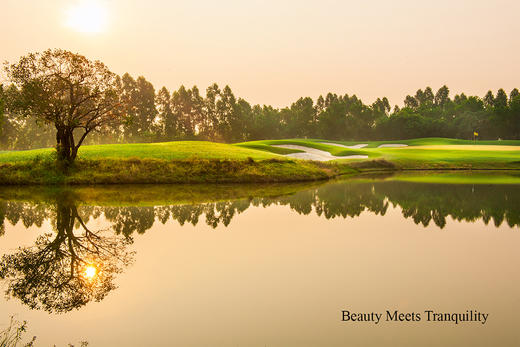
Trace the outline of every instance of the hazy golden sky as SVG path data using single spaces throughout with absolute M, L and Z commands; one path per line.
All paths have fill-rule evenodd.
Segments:
M 514 87 L 520 87 L 520 19 L 520 0 L 450 0 L 422 1 L 418 0 L 370 1 L 299 0 L 183 1 L 91 0 L 106 10 L 106 27 L 98 33 L 85 33 L 72 28 L 70 14 L 80 1 L 72 0 L 1 0 L 0 11 L 0 59 L 11 61 L 24 54 L 49 48 L 63 48 L 103 61 L 116 73 L 128 72 L 134 76 L 143 75 L 158 88 L 163 85 L 175 90 L 182 84 L 189 86 L 196 84 L 202 91 L 213 82 L 230 85 L 235 93 L 253 103 L 286 106 L 301 96 L 316 96 L 329 92 L 356 94 L 368 103 L 378 97 L 387 96 L 392 104 L 401 104 L 405 96 L 428 85 L 435 90 L 446 83 L 453 93 L 462 91 L 481 96 L 489 89 L 505 88 L 508 93 Z

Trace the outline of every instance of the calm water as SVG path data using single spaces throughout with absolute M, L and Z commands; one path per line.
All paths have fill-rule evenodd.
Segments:
M 0 287 L 6 296 L 0 300 L 0 331 L 13 315 L 29 323 L 29 336 L 37 335 L 37 345 L 64 345 L 86 340 L 93 346 L 431 346 L 520 346 L 520 281 L 517 270 L 520 264 L 520 185 L 425 184 L 378 179 L 365 179 L 311 184 L 252 186 L 162 186 L 79 188 L 63 191 L 40 188 L 0 188 Z M 341 322 L 342 310 L 357 312 L 422 312 L 422 322 Z M 474 310 L 490 314 L 486 324 L 476 323 L 425 322 L 424 310 L 458 313 Z

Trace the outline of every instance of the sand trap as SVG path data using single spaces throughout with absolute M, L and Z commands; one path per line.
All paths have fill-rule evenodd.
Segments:
M 296 145 L 272 145 L 270 146 L 283 148 L 301 150 L 305 153 L 292 153 L 284 156 L 300 159 L 321 161 L 326 161 L 338 159 L 365 159 L 369 157 L 365 155 L 336 156 L 333 156 L 328 152 L 308 147 Z
M 363 148 L 367 146 L 369 145 L 367 144 L 359 144 L 351 146 L 349 146 L 341 144 L 334 143 L 328 142 L 320 142 L 323 144 L 335 146 L 351 149 L 358 149 Z
M 379 145 L 378 148 L 393 148 L 406 147 L 409 145 L 403 144 L 381 144 L 383 145 Z

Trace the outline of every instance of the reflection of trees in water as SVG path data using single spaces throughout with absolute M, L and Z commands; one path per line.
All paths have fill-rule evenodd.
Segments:
M 26 227 L 34 224 L 41 226 L 43 219 L 34 216 L 51 216 L 54 232 L 49 232 L 39 236 L 33 246 L 19 248 L 16 253 L 4 255 L 0 260 L 0 278 L 7 280 L 7 295 L 18 298 L 30 308 L 41 309 L 51 312 L 66 312 L 85 305 L 92 300 L 101 301 L 115 286 L 113 282 L 115 275 L 131 262 L 132 255 L 125 250 L 129 241 L 105 230 L 93 231 L 88 228 L 81 216 L 86 211 L 79 212 L 73 200 L 61 196 L 52 207 L 35 206 L 23 203 L 13 203 L 12 209 L 7 209 L 11 217 L 10 221 L 22 220 Z
M 438 226 L 442 228 L 446 225 L 446 218 L 451 217 L 455 220 L 472 222 L 482 219 L 486 225 L 492 221 L 494 225 L 498 227 L 505 221 L 511 227 L 520 225 L 520 187 L 509 185 L 460 185 L 438 184 L 423 184 L 400 182 L 382 182 L 375 185 L 376 194 L 387 197 L 393 204 L 401 207 L 404 217 L 413 219 L 416 224 L 422 223 L 425 227 L 432 221 Z
M 353 181 L 327 184 L 319 188 L 276 197 L 251 198 L 239 200 L 192 204 L 157 206 L 131 206 L 103 207 L 81 206 L 77 208 L 78 216 L 84 222 L 104 216 L 114 232 L 127 236 L 137 233 L 143 233 L 151 228 L 156 220 L 164 224 L 171 219 L 175 220 L 181 225 L 187 224 L 197 225 L 204 214 L 205 223 L 214 228 L 220 225 L 227 226 L 235 216 L 246 210 L 250 205 L 266 207 L 272 205 L 288 206 L 292 210 L 300 214 L 307 215 L 313 212 L 328 219 L 343 217 L 355 217 L 366 211 L 385 216 L 390 203 L 401 208 L 404 217 L 413 219 L 416 224 L 428 225 L 432 222 L 442 228 L 446 225 L 447 218 L 451 216 L 454 220 L 471 222 L 481 219 L 487 224 L 491 222 L 498 227 L 505 221 L 510 226 L 520 226 L 520 187 L 503 185 L 456 185 L 426 184 L 390 181 L 358 182 Z M 46 218 L 56 219 L 55 210 L 51 205 L 22 202 L 0 201 L 0 232 L 2 231 L 4 219 L 15 225 L 19 220 L 27 227 L 35 225 L 40 227 Z
M 132 206 L 130 207 L 105 207 L 100 209 L 104 214 L 107 220 L 112 223 L 112 228 L 117 234 L 130 235 L 134 232 L 141 234 L 152 227 L 155 219 L 154 207 L 136 207 Z
M 283 205 L 288 205 L 292 210 L 305 215 L 309 214 L 314 210 L 318 216 L 323 216 L 327 219 L 339 217 L 355 217 L 360 215 L 364 211 L 369 211 L 378 214 L 384 215 L 387 211 L 388 205 L 384 198 L 379 197 L 374 194 L 372 185 L 354 184 L 339 183 L 335 184 L 326 185 L 316 190 L 296 193 L 295 195 L 288 197 L 272 200 L 271 203 L 275 203 Z M 266 203 L 261 204 L 266 206 Z
M 238 200 L 236 201 L 231 201 L 199 204 L 187 205 L 177 205 L 156 207 L 156 212 L 158 219 L 164 224 L 168 221 L 170 217 L 179 222 L 180 225 L 184 225 L 185 223 L 189 223 L 193 225 L 197 225 L 199 221 L 199 217 L 204 214 L 206 219 L 206 224 L 214 228 L 221 224 L 225 226 L 228 226 L 234 216 L 246 210 L 250 205 L 249 200 Z
M 21 220 L 25 227 L 27 228 L 33 225 L 41 227 L 44 220 L 50 217 L 48 207 L 47 205 L 25 202 L 13 202 L 3 200 L 5 201 L 0 201 L 0 231 L 3 231 L 4 221 L 5 220 L 9 221 L 13 226 Z

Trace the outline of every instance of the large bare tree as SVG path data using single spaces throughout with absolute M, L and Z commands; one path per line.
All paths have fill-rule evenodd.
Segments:
M 120 83 L 120 78 L 112 72 L 100 61 L 92 61 L 81 55 L 58 49 L 29 54 L 20 58 L 16 64 L 6 64 L 5 68 L 8 78 L 19 90 L 16 100 L 11 100 L 10 106 L 17 111 L 34 116 L 43 121 L 54 125 L 57 131 L 56 136 L 57 143 L 56 147 L 59 160 L 70 163 L 75 160 L 79 148 L 88 134 L 93 131 L 118 121 L 120 117 L 120 103 L 118 90 Z

